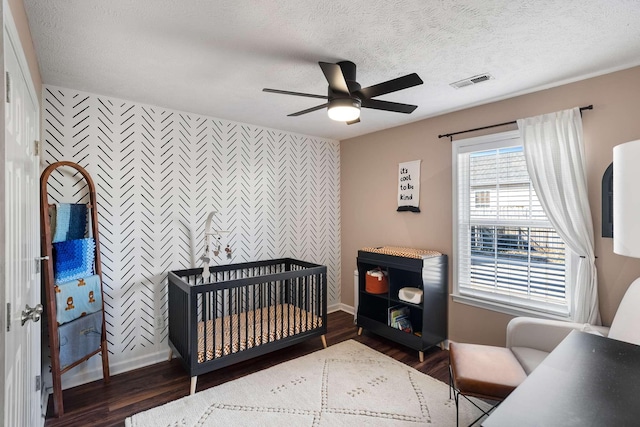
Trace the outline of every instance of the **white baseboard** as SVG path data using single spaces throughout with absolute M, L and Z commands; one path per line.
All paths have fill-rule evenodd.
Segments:
M 342 303 L 338 303 L 327 307 L 327 313 L 331 313 L 339 311 L 343 311 L 350 314 L 354 314 L 355 312 L 353 307 Z
M 328 306 L 327 307 L 327 313 L 332 313 L 340 310 L 340 306 L 341 304 L 337 303 L 339 304 L 335 304 Z
M 168 345 L 166 348 L 150 354 L 127 360 L 109 364 L 110 375 L 115 375 L 148 366 L 157 363 L 168 360 L 169 348 Z M 98 355 L 94 357 L 98 362 L 96 367 L 75 374 L 63 376 L 62 381 L 62 386 L 63 390 L 98 380 L 102 380 L 103 376 L 102 372 L 101 357 Z M 51 388 L 47 392 L 52 393 Z
M 341 303 L 337 305 L 340 307 L 336 310 L 336 311 L 340 310 L 352 315 L 355 315 L 355 310 L 353 306 L 346 305 L 346 304 Z
M 355 308 L 351 306 L 341 303 L 333 305 L 330 309 L 328 306 L 328 313 L 337 312 L 337 311 L 341 311 L 345 312 L 354 316 L 354 324 L 356 323 L 355 312 Z

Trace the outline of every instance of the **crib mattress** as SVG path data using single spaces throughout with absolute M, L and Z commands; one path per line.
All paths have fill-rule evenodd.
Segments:
M 322 318 L 298 307 L 288 304 L 281 304 L 259 309 L 203 322 L 198 323 L 198 363 L 201 363 L 257 346 L 318 328 L 322 326 Z

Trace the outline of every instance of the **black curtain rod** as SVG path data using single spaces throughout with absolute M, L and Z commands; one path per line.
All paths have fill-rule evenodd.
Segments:
M 460 131 L 446 134 L 438 135 L 438 139 L 439 138 L 449 137 L 451 142 L 454 135 L 477 131 L 491 128 L 514 124 L 518 121 L 512 121 L 496 124 Z M 580 107 L 581 114 L 583 110 L 592 110 L 594 105 L 589 105 L 584 107 Z

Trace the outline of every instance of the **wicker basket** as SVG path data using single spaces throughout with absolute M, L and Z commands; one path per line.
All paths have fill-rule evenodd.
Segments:
M 388 276 L 387 272 L 383 271 L 379 268 L 367 271 L 365 281 L 365 291 L 372 294 L 383 294 L 387 292 L 389 285 Z

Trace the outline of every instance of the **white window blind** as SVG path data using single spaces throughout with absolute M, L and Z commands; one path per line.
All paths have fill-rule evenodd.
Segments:
M 549 222 L 537 198 L 527 171 L 521 140 L 516 137 L 485 144 L 459 145 L 454 154 L 454 161 L 457 171 L 457 205 L 455 222 L 457 235 L 456 286 L 454 292 L 460 295 L 559 315 L 567 315 L 567 260 L 564 243 Z

